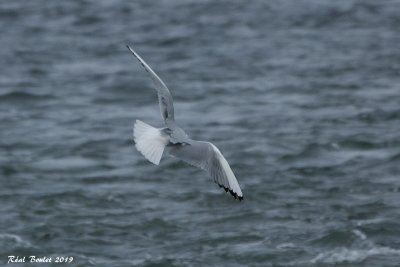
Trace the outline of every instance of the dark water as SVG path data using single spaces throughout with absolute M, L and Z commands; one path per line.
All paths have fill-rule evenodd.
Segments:
M 36 264 L 40 266 L 389 266 L 400 266 L 400 1 L 351 0 L 329 1 L 312 0 L 292 1 L 107 1 L 0 1 L 1 50 L 0 54 L 0 261 L 4 266 L 8 255 L 48 257 L 72 256 L 76 259 L 70 264 Z M 216 186 L 205 173 L 170 158 L 164 159 L 159 167 L 148 162 L 133 148 L 132 127 L 135 118 L 156 126 L 162 125 L 155 93 L 149 78 L 124 46 L 131 43 L 167 83 L 175 99 L 176 119 L 192 138 L 213 141 L 228 159 L 243 189 L 245 201 L 239 203 Z

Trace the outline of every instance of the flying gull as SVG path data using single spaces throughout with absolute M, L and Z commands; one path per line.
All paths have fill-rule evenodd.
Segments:
M 173 100 L 169 90 L 165 84 L 143 59 L 129 46 L 127 46 L 148 73 L 149 73 L 157 91 L 161 114 L 164 120 L 165 127 L 161 128 L 155 128 L 137 119 L 132 130 L 136 148 L 144 157 L 155 165 L 159 165 L 161 159 L 165 148 L 168 154 L 208 172 L 209 174 L 219 186 L 230 192 L 236 199 L 243 200 L 243 195 L 236 178 L 227 161 L 217 147 L 209 142 L 192 140 L 183 129 L 179 127 L 175 121 L 174 116 Z

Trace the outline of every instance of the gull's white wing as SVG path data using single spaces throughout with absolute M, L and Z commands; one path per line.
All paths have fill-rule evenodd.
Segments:
M 243 200 L 243 195 L 239 185 L 235 176 L 228 163 L 218 148 L 211 143 L 198 141 L 193 141 L 188 145 L 173 145 L 169 147 L 169 154 L 182 160 L 192 165 L 207 171 L 211 175 L 215 182 L 227 192 L 229 191 L 234 197 Z
M 155 85 L 157 92 L 160 108 L 161 114 L 167 126 L 169 123 L 169 121 L 174 121 L 174 113 L 173 100 L 169 90 L 165 84 L 159 77 L 141 57 L 129 46 L 127 46 L 128 48 L 133 54 L 145 69 L 150 75 Z

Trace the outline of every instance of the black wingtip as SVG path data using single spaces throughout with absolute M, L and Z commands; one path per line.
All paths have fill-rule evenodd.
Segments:
M 234 198 L 239 200 L 240 201 L 244 200 L 243 199 L 243 196 L 240 196 L 235 192 L 231 189 L 226 187 L 225 186 L 218 183 L 217 183 L 219 187 L 224 189 L 226 193 L 227 192 L 229 191 L 229 192 Z

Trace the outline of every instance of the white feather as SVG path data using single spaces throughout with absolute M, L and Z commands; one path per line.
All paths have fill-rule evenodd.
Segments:
M 243 195 L 239 185 L 235 176 L 233 172 L 228 163 L 222 154 L 216 146 L 210 143 L 212 145 L 213 149 L 217 156 L 219 161 L 220 161 L 222 167 L 227 176 L 230 188 L 240 197 L 244 196 Z
M 135 145 L 138 150 L 144 157 L 155 165 L 159 165 L 165 147 L 168 143 L 168 137 L 163 135 L 160 129 L 151 126 L 139 120 L 136 120 L 133 130 L 133 135 L 136 145 Z

